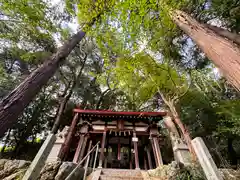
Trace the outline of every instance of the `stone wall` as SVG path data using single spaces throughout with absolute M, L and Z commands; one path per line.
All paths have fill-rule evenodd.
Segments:
M 205 180 L 207 179 L 199 163 L 193 163 L 188 166 L 183 167 L 179 167 L 178 163 L 174 161 L 173 162 L 167 165 L 162 165 L 155 169 L 147 171 L 147 176 L 151 177 L 150 178 L 150 179 L 167 180 L 174 180 L 179 179 L 186 180 L 184 179 L 199 180 Z M 219 169 L 220 172 L 223 179 L 224 180 L 239 180 L 240 178 L 240 170 L 237 171 L 232 169 Z
M 14 180 L 21 179 L 26 171 L 31 162 L 23 160 L 14 160 L 0 159 L 0 179 L 5 180 Z
M 0 159 L 0 179 L 3 180 L 21 180 L 24 174 L 29 166 L 31 162 L 30 161 L 20 160 L 14 160 Z M 40 176 L 37 180 L 64 180 L 68 175 L 76 166 L 77 165 L 71 162 L 67 162 L 53 161 L 55 162 L 50 162 L 46 163 L 40 174 Z M 75 176 L 71 179 L 73 180 L 77 180 L 82 179 L 84 173 L 84 169 L 83 168 L 79 168 L 79 169 L 75 174 Z M 91 171 L 91 169 L 88 169 L 88 175 Z

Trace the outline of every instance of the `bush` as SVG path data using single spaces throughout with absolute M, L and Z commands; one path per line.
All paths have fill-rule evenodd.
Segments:
M 180 169 L 178 169 L 174 176 L 175 177 L 169 178 L 172 180 L 206 180 L 206 178 L 202 169 L 199 165 L 193 164 L 190 166 L 184 167 Z
M 173 180 L 206 180 L 206 178 L 202 169 L 200 165 L 194 163 L 189 166 L 184 167 L 180 168 L 174 160 L 173 162 L 167 165 L 163 165 L 158 167 L 158 168 L 151 170 L 148 171 L 149 176 L 154 177 L 156 177 L 162 180 L 164 179 Z

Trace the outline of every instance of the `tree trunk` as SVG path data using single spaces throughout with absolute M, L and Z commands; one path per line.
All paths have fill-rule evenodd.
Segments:
M 71 88 L 72 88 L 71 84 L 73 83 L 71 82 L 70 82 L 65 89 L 63 95 L 62 94 L 63 98 L 60 104 L 55 117 L 57 117 L 54 119 L 56 119 L 53 125 L 52 129 L 52 133 L 56 134 L 58 130 L 59 124 L 60 126 L 60 121 L 62 117 L 64 111 L 67 103 L 71 96 L 70 92 L 67 91 Z
M 179 134 L 179 133 L 176 127 L 174 122 L 173 122 L 171 117 L 170 116 L 168 117 L 164 120 L 164 124 L 170 133 L 174 134 L 174 136 L 180 137 Z
M 82 40 L 85 35 L 86 34 L 81 31 L 76 34 L 60 48 L 59 48 L 57 52 L 48 58 L 42 65 L 42 66 L 37 69 L 33 72 L 17 87 L 6 97 L 0 102 L 0 137 L 2 137 L 7 129 L 11 127 L 17 120 L 18 116 L 22 113 L 24 109 L 32 100 L 41 89 L 55 73 L 59 66 L 65 59 L 70 53 L 77 44 Z
M 58 110 L 56 119 L 52 129 L 52 133 L 56 134 L 58 130 L 63 114 L 66 107 L 66 105 L 70 98 L 71 98 L 74 86 L 74 82 L 71 84 L 73 84 L 70 88 L 69 92 L 65 95 L 63 101 L 62 101 Z
M 191 140 L 192 140 L 188 131 L 184 125 L 183 124 L 181 120 L 178 115 L 174 115 L 174 120 L 176 124 L 177 124 L 180 129 L 187 144 L 191 153 L 194 153 L 193 146 L 192 148 Z
M 195 158 L 195 153 L 192 146 L 191 141 L 192 140 L 188 131 L 184 125 L 183 124 L 179 116 L 178 110 L 177 112 L 174 102 L 172 101 L 174 100 L 168 100 L 164 97 L 162 93 L 160 93 L 161 96 L 164 102 L 168 107 L 170 109 L 171 115 L 172 116 L 174 121 L 178 126 L 181 132 L 183 137 L 186 142 L 187 146 L 188 146 L 189 150 L 193 156 L 194 160 Z M 174 131 L 176 131 L 175 129 Z
M 219 35 L 228 39 L 239 45 L 240 45 L 240 35 L 236 33 L 234 33 L 222 28 L 208 24 L 205 24 L 205 26 L 213 31 Z
M 102 101 L 104 97 L 110 90 L 111 89 L 107 89 L 103 92 L 102 93 L 96 105 L 96 108 L 94 109 L 99 110 L 100 109 Z
M 170 12 L 171 17 L 180 28 L 181 29 L 192 38 L 192 39 L 206 55 L 208 58 L 212 60 L 217 67 L 219 67 L 224 75 L 231 83 L 234 86 L 240 91 L 240 49 L 232 42 L 219 35 L 210 29 L 201 24 L 187 14 L 179 10 L 175 10 Z
M 77 84 L 77 81 L 80 77 L 84 68 L 86 63 L 86 60 L 87 60 L 87 55 L 85 55 L 83 64 L 78 74 L 76 77 L 74 77 L 74 80 L 72 81 L 72 83 L 69 84 L 70 85 L 70 88 L 69 87 L 67 87 L 66 92 L 64 92 L 64 98 L 63 101 L 61 103 L 59 108 L 57 112 L 57 117 L 56 117 L 56 121 L 54 122 L 54 125 L 53 124 L 52 133 L 56 134 L 58 130 L 61 121 L 61 122 L 62 116 L 66 107 L 66 105 L 69 100 L 71 98 L 73 92 L 73 90 Z M 67 93 L 68 90 L 69 89 L 69 92 Z M 72 84 L 71 86 L 70 84 Z

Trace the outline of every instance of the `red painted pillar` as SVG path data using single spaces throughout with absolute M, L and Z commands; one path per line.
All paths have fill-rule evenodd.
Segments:
M 88 137 L 86 137 L 86 134 L 88 134 L 88 125 L 84 125 L 86 126 L 82 126 L 80 130 L 80 138 L 78 144 L 78 146 L 75 153 L 73 161 L 75 163 L 79 162 L 83 157 L 85 150 Z
M 154 127 L 150 129 L 150 138 L 152 146 L 152 147 L 154 154 L 156 164 L 156 168 L 157 167 L 161 165 L 163 165 L 163 163 L 160 149 L 157 137 L 159 134 L 157 127 Z
M 103 133 L 101 144 L 100 156 L 99 160 L 99 164 L 98 168 L 102 168 L 102 166 L 104 158 L 104 152 L 106 137 L 107 130 L 106 127 Z
M 67 137 L 65 140 L 64 144 L 63 144 L 60 152 L 58 156 L 62 161 L 65 157 L 66 158 L 67 155 L 70 148 L 70 146 L 73 134 L 75 134 L 76 127 L 78 120 L 78 113 L 76 113 L 71 124 Z
M 150 141 L 151 143 L 154 156 L 156 167 L 158 167 L 157 160 L 156 150 L 155 147 L 152 137 L 151 137 Z
M 135 158 L 135 169 L 141 169 L 139 168 L 139 164 L 138 149 L 138 141 L 135 130 L 133 133 L 133 142 L 134 148 L 135 154 L 134 152 Z
M 157 167 L 158 166 L 163 165 L 163 163 L 160 149 L 157 137 L 153 137 L 153 143 L 155 147 L 157 161 L 156 162 Z
M 86 147 L 89 136 L 87 134 L 84 138 L 84 139 L 81 150 L 80 155 L 78 161 L 79 162 L 83 159 Z
M 74 163 L 78 163 L 78 160 L 80 155 L 81 149 L 84 139 L 84 135 L 80 135 L 80 140 L 79 138 L 78 144 L 74 157 L 73 161 Z
M 87 152 L 89 152 L 91 150 L 92 146 L 92 140 L 90 140 L 88 146 Z M 87 158 L 85 161 L 85 166 L 87 162 Z M 91 157 L 91 154 L 90 155 Z M 90 157 L 89 156 L 89 158 L 90 158 Z M 89 167 L 89 166 L 88 165 L 88 167 Z

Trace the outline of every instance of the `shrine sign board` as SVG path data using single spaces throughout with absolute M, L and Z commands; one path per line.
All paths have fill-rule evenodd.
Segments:
M 136 137 L 132 137 L 132 141 L 134 142 L 138 142 L 138 138 Z

